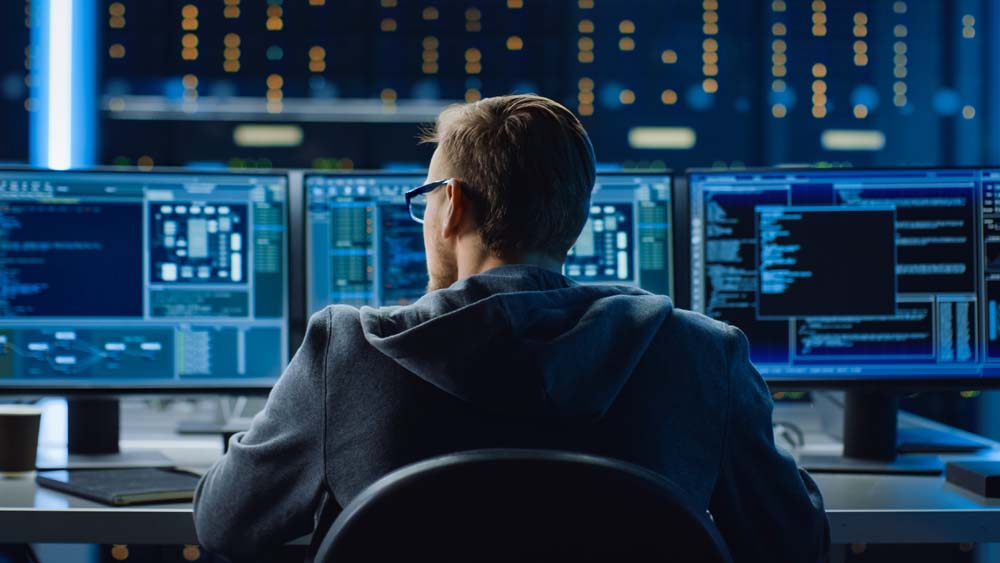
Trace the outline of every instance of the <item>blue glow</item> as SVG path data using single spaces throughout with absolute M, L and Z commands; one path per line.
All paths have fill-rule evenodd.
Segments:
M 415 82 L 412 91 L 411 95 L 414 99 L 423 100 L 433 100 L 440 99 L 442 95 L 440 85 L 436 79 L 422 79 Z
M 864 105 L 871 111 L 875 110 L 878 106 L 879 102 L 879 97 L 876 89 L 870 85 L 866 84 L 855 87 L 852 91 L 850 97 L 850 102 L 852 106 L 860 105 Z
M 106 81 L 104 87 L 105 94 L 109 96 L 123 96 L 131 94 L 131 85 L 128 80 L 120 78 L 114 78 Z
M 163 89 L 164 96 L 171 100 L 176 101 L 183 99 L 185 89 L 183 84 L 183 80 L 179 77 L 175 77 L 165 81 L 164 80 Z
M 426 163 L 416 162 L 406 162 L 402 161 L 394 162 L 390 161 L 383 166 L 383 170 L 394 172 L 416 172 L 421 173 L 426 170 Z
M 31 88 L 36 110 L 30 115 L 30 163 L 36 166 L 62 170 L 95 164 L 96 144 L 96 103 L 96 8 L 96 0 L 44 0 L 32 4 L 34 26 L 31 31 L 33 60 Z
M 54 169 L 64 170 L 71 167 L 72 109 L 72 77 L 73 55 L 72 42 L 73 34 L 73 0 L 50 0 L 48 15 L 48 27 L 49 59 L 47 76 L 49 87 L 47 105 L 48 112 L 47 133 L 47 167 Z
M 223 98 L 235 96 L 237 93 L 237 89 L 231 80 L 217 80 L 212 82 L 209 88 L 210 95 L 216 97 Z
M 541 90 L 536 83 L 528 81 L 520 81 L 515 83 L 512 89 L 512 93 L 517 94 L 524 94 L 535 93 Z
M 184 164 L 187 169 L 205 170 L 226 170 L 227 166 L 225 162 L 217 161 L 190 161 Z
M 932 105 L 937 113 L 948 116 L 955 115 L 959 110 L 961 103 L 960 96 L 955 90 L 949 89 L 944 89 L 935 93 L 932 100 Z
M 337 85 L 321 76 L 314 76 L 310 78 L 308 83 L 310 88 L 311 96 L 319 98 L 338 98 L 339 92 Z
M 619 109 L 622 105 L 620 100 L 620 96 L 624 86 L 617 82 L 609 82 L 599 89 L 599 99 L 602 106 L 608 109 Z
M 791 111 L 795 107 L 797 100 L 797 96 L 794 89 L 787 85 L 782 91 L 774 92 L 776 91 L 771 90 L 768 96 L 770 105 L 781 104 L 785 106 L 787 110 Z
M 689 106 L 696 111 L 706 111 L 714 105 L 715 97 L 704 90 L 701 83 L 699 82 L 690 86 L 686 95 L 686 99 Z

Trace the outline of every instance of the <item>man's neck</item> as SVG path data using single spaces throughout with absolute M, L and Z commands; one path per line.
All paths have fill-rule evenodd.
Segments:
M 550 257 L 536 253 L 528 253 L 515 257 L 499 257 L 487 252 L 477 252 L 466 255 L 460 255 L 458 259 L 458 279 L 463 279 L 504 265 L 528 265 L 542 268 L 557 273 L 562 273 L 562 263 Z

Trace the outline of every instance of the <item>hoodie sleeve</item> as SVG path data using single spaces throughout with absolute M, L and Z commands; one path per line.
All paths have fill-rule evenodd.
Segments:
M 256 559 L 313 530 L 314 517 L 323 495 L 324 465 L 323 451 L 325 362 L 329 335 L 329 309 L 312 316 L 303 344 L 271 392 L 264 409 L 254 418 L 248 431 L 234 435 L 230 441 L 228 451 L 202 478 L 195 493 L 194 513 L 197 534 L 202 547 L 235 560 Z
M 774 444 L 772 424 L 773 404 L 766 384 L 749 360 L 747 339 L 739 329 L 732 329 L 727 347 L 729 351 L 729 404 L 726 437 L 719 475 L 710 503 L 710 511 L 733 556 L 734 561 L 757 561 L 807 563 L 827 560 L 829 549 L 829 528 L 820 491 L 805 470 L 798 468 L 794 460 Z

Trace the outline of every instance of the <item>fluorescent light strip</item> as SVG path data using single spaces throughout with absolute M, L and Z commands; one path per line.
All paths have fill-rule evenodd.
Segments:
M 693 128 L 687 127 L 634 127 L 628 131 L 628 142 L 631 147 L 637 149 L 663 149 L 682 150 L 694 148 L 696 141 L 696 134 Z
M 296 125 L 247 125 L 235 126 L 233 134 L 234 143 L 241 147 L 296 147 L 302 144 L 304 136 L 302 128 Z
M 49 0 L 48 72 L 48 109 L 47 162 L 49 168 L 59 170 L 71 168 L 71 144 L 72 90 L 73 0 Z
M 829 129 L 821 132 L 821 144 L 824 149 L 832 151 L 878 151 L 884 148 L 886 141 L 884 133 L 878 130 L 857 130 Z

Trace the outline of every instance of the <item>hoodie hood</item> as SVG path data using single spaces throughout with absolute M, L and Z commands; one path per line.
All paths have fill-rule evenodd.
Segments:
M 360 317 L 365 337 L 372 346 L 420 378 L 465 401 L 505 411 L 596 419 L 608 411 L 672 309 L 670 299 L 628 286 L 582 286 L 554 272 L 531 266 L 510 264 L 462 280 L 448 288 L 429 293 L 410 306 L 378 308 L 362 307 Z

